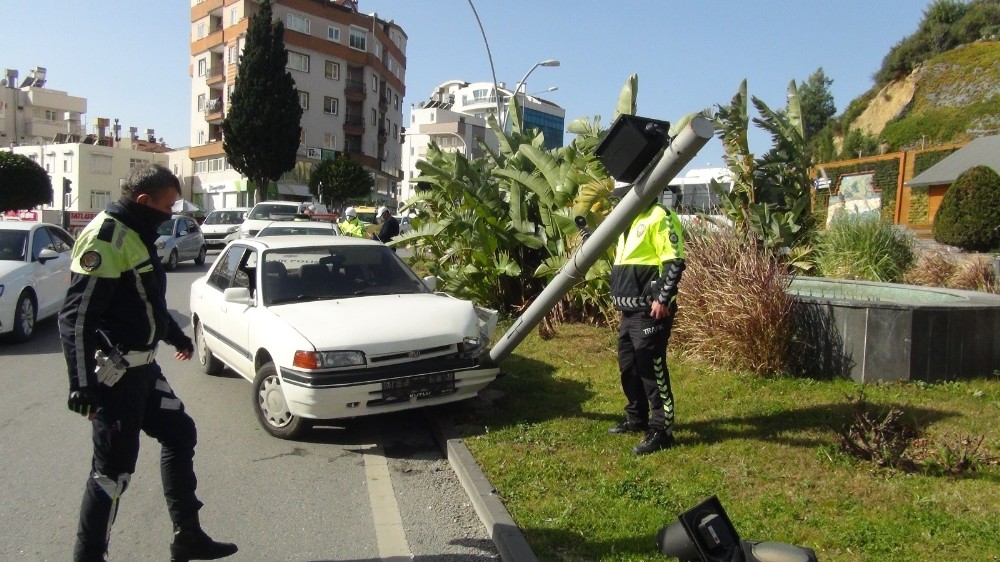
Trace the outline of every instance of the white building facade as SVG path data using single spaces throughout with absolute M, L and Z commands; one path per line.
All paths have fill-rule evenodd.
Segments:
M 46 68 L 36 67 L 29 72 L 27 77 L 20 80 L 18 70 L 7 69 L 0 83 L 0 147 L 37 144 L 44 142 L 79 142 L 84 135 L 83 116 L 87 110 L 87 100 L 64 92 L 46 88 Z
M 510 130 L 511 122 L 506 116 L 508 100 L 514 93 L 500 85 L 500 104 L 498 109 L 496 90 L 491 82 L 469 83 L 458 79 L 440 84 L 428 99 L 410 108 L 410 115 L 403 145 L 403 181 L 400 187 L 400 202 L 404 201 L 413 195 L 419 171 L 416 164 L 426 156 L 428 146 L 433 140 L 441 149 L 460 151 L 470 159 L 483 156 L 480 141 L 495 151 L 499 148 L 498 141 L 494 132 L 487 124 L 488 117 L 500 115 L 499 123 L 506 123 L 506 130 Z M 518 100 L 522 107 L 525 129 L 538 128 L 545 134 L 545 147 L 552 148 L 562 146 L 565 123 L 565 110 L 552 102 L 523 92 L 523 85 Z
M 396 201 L 401 177 L 402 100 L 405 92 L 406 34 L 396 23 L 357 12 L 357 3 L 350 0 L 313 1 L 277 0 L 271 3 L 275 19 L 280 19 L 285 25 L 284 39 L 289 58 L 287 67 L 295 82 L 303 112 L 298 165 L 276 184 L 272 199 L 309 200 L 307 185 L 310 169 L 323 158 L 342 157 L 360 162 L 375 178 L 372 200 Z M 188 150 L 192 171 L 192 201 L 207 211 L 218 208 L 253 205 L 253 186 L 228 164 L 223 148 L 221 125 L 228 109 L 250 18 L 259 4 L 250 0 L 191 0 L 191 145 Z

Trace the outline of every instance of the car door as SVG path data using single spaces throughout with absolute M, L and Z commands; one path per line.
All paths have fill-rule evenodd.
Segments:
M 246 319 L 239 312 L 246 310 L 247 306 L 224 302 L 224 290 L 233 287 L 245 287 L 254 292 L 255 272 L 246 264 L 253 253 L 245 246 L 234 244 L 229 247 L 216 261 L 194 306 L 197 310 L 208 345 L 215 355 L 244 375 L 248 359 Z
M 45 228 L 52 241 L 52 249 L 59 253 L 59 258 L 45 262 L 54 266 L 53 279 L 53 285 L 55 289 L 54 306 L 53 313 L 61 307 L 70 283 L 72 252 L 74 241 L 71 235 L 65 231 L 55 226 L 46 226 Z
M 38 318 L 49 315 L 56 308 L 60 306 L 65 295 L 65 281 L 62 275 L 63 267 L 59 262 L 62 255 L 58 258 L 44 260 L 40 259 L 41 252 L 46 249 L 55 250 L 55 245 L 50 234 L 44 226 L 32 230 L 30 265 L 30 283 L 34 286 L 38 305 Z
M 253 366 L 253 351 L 249 345 L 249 325 L 257 310 L 255 305 L 227 302 L 223 300 L 219 309 L 219 326 L 220 338 L 226 340 L 228 354 L 225 361 L 246 378 L 252 380 L 255 374 Z M 231 287 L 248 288 L 258 303 L 256 298 L 257 262 L 258 255 L 255 249 L 246 247 L 238 259 L 234 255 L 233 260 L 237 264 L 231 282 Z
M 200 250 L 200 246 L 198 238 L 195 234 L 197 227 L 193 220 L 186 218 L 182 218 L 177 221 L 178 251 L 180 260 L 194 259 Z

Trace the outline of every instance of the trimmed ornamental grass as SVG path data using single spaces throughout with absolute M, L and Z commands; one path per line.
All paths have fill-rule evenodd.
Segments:
M 1000 424 L 1000 381 L 997 377 L 933 385 L 915 383 L 866 386 L 863 393 L 868 404 L 899 409 L 922 432 L 911 451 L 919 467 L 909 472 L 876 466 L 839 451 L 837 430 L 851 424 L 860 387 L 849 381 L 764 377 L 706 368 L 671 357 L 670 368 L 677 404 L 676 448 L 637 459 L 630 451 L 640 437 L 608 435 L 607 428 L 620 420 L 624 403 L 618 383 L 614 334 L 607 328 L 563 324 L 547 342 L 532 333 L 502 365 L 504 374 L 480 398 L 441 409 L 453 422 L 541 561 L 642 561 L 662 559 L 653 542 L 658 529 L 710 495 L 717 494 L 743 539 L 789 542 L 813 548 L 823 562 L 864 561 L 998 560 L 1000 555 L 1000 470 L 995 462 Z M 954 471 L 964 437 L 985 436 L 970 469 Z
M 816 264 L 820 276 L 832 278 L 886 282 L 899 282 L 916 259 L 911 238 L 875 216 L 845 215 L 835 219 L 820 235 L 817 246 L 818 254 Z

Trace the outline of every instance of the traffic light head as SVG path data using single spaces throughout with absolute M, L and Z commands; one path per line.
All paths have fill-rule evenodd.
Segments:
M 72 181 L 68 178 L 63 178 L 62 183 L 63 181 L 63 190 L 65 194 L 68 194 L 72 192 Z

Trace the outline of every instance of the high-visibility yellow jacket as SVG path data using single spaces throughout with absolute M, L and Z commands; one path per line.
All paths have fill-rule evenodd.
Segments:
M 611 292 L 616 309 L 623 311 L 638 311 L 649 310 L 654 299 L 665 305 L 672 304 L 676 298 L 678 286 L 685 264 L 684 239 L 683 226 L 675 213 L 659 204 L 653 204 L 636 218 L 630 226 L 620 237 L 616 248 L 611 277 Z
M 365 225 L 361 220 L 356 217 L 346 219 L 338 225 L 342 234 L 347 236 L 362 237 L 362 238 L 366 237 L 366 230 Z

